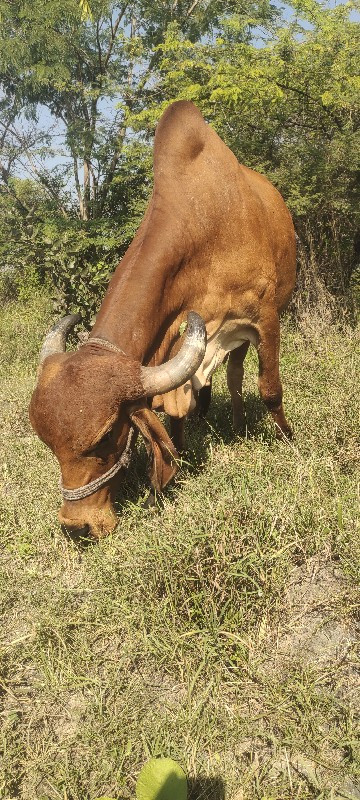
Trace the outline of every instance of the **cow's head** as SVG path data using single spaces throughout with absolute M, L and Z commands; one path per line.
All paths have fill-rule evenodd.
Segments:
M 105 340 L 91 339 L 76 352 L 65 352 L 67 334 L 78 320 L 76 314 L 63 318 L 47 335 L 41 351 L 38 380 L 30 403 L 30 420 L 37 434 L 52 450 L 60 463 L 64 501 L 59 514 L 60 521 L 67 529 L 89 533 L 98 538 L 112 531 L 117 523 L 113 504 L 122 468 L 128 460 L 135 432 L 141 431 L 151 458 L 150 476 L 153 487 L 159 491 L 166 485 L 176 471 L 177 453 L 157 415 L 148 408 L 148 399 L 181 386 L 194 374 L 203 359 L 206 343 L 205 323 L 192 311 L 188 318 L 187 336 L 180 350 L 174 358 L 159 367 L 144 367 L 124 354 L 120 349 Z

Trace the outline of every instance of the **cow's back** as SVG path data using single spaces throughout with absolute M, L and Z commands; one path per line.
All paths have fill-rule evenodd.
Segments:
M 165 237 L 170 237 L 173 249 L 181 254 L 183 268 L 178 275 L 179 290 L 190 295 L 194 306 L 194 294 L 200 280 L 202 296 L 207 281 L 207 301 L 212 307 L 211 294 L 222 295 L 222 306 L 231 293 L 231 303 L 241 304 L 241 296 L 264 291 L 271 281 L 275 284 L 277 307 L 281 310 L 287 303 L 293 289 L 295 278 L 295 248 L 294 231 L 290 215 L 280 194 L 265 177 L 239 164 L 235 156 L 205 121 L 197 108 L 189 101 L 180 101 L 171 105 L 163 115 L 156 131 L 154 153 L 154 190 L 151 216 L 160 218 Z

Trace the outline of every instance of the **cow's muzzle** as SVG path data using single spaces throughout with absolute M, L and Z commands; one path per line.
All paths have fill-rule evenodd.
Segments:
M 92 507 L 79 509 L 78 512 L 70 513 L 69 504 L 65 503 L 60 510 L 58 515 L 60 523 L 65 532 L 75 539 L 86 538 L 100 539 L 105 537 L 114 531 L 118 523 L 118 520 L 112 507 L 108 506 L 103 509 L 95 509 Z

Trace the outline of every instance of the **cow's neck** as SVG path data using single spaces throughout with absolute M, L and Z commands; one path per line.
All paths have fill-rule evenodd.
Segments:
M 137 241 L 137 236 L 114 273 L 92 331 L 93 336 L 104 338 L 120 347 L 128 356 L 143 363 L 148 363 L 156 351 L 160 336 L 164 334 L 178 312 L 172 296 L 173 273 L 177 270 L 172 265 L 175 253 L 164 252 L 168 249 L 163 247 L 159 253 L 159 246 L 151 248 L 151 242 Z

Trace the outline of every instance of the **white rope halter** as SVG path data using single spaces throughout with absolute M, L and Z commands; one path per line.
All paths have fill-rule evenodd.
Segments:
M 113 343 L 105 339 L 98 337 L 89 337 L 87 340 L 81 343 L 80 347 L 86 346 L 89 343 L 93 343 L 97 344 L 105 349 L 115 352 L 120 353 L 126 356 L 126 354 L 123 350 Z
M 126 446 L 119 460 L 106 472 L 102 475 L 81 487 L 74 489 L 67 489 L 60 483 L 62 493 L 64 500 L 79 500 L 87 497 L 94 493 L 106 483 L 123 468 L 127 468 L 129 466 L 131 455 L 131 445 L 134 429 L 131 428 L 128 435 Z

